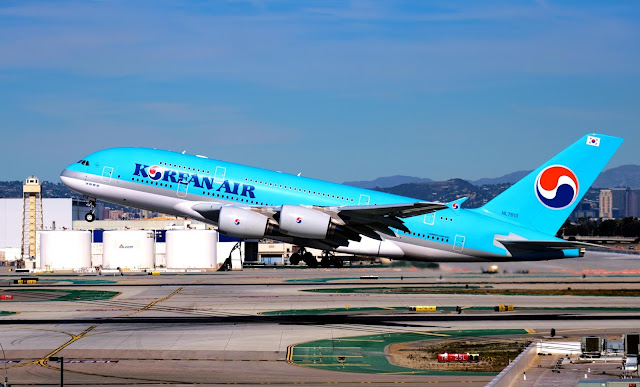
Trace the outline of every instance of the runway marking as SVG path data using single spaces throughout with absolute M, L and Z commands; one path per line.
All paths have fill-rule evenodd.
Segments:
M 326 354 L 318 355 L 305 355 L 299 354 L 301 355 L 295 354 L 294 353 L 293 357 L 340 357 L 357 358 L 361 358 L 364 356 L 360 355 L 324 355 Z
M 37 364 L 46 368 L 49 368 L 46 363 L 50 357 L 54 355 L 72 343 L 78 340 L 83 337 L 89 332 L 96 327 L 95 325 L 88 328 L 84 331 L 77 335 L 66 332 L 47 329 L 42 329 L 24 328 L 27 329 L 47 331 L 66 334 L 72 337 L 71 339 L 44 357 L 42 358 L 32 360 L 28 362 L 15 365 L 7 368 L 17 368 Z
M 330 346 L 326 347 L 320 346 L 307 347 L 295 346 L 295 348 L 306 349 L 361 349 L 361 347 L 354 347 Z
M 562 332 L 563 333 L 569 332 L 590 331 L 596 330 L 600 331 L 607 328 L 584 328 L 582 329 L 571 329 L 557 330 L 558 333 Z
M 304 365 L 305 367 L 316 366 L 324 367 L 328 366 L 347 367 L 371 367 L 371 365 L 369 364 L 355 364 L 335 363 L 321 363 L 309 364 L 305 363 Z
M 286 362 L 290 364 L 291 364 L 291 359 L 293 351 L 293 346 L 289 346 L 287 347 Z
M 98 325 L 93 325 L 86 329 L 78 335 L 73 335 L 71 339 L 41 359 L 37 361 L 38 365 L 42 366 L 47 367 L 49 358 L 56 354 L 74 342 L 80 339 L 96 327 Z
M 534 334 L 536 333 L 535 329 L 525 329 L 525 331 L 526 331 L 530 334 Z
M 335 339 L 335 341 L 339 342 L 343 341 L 347 341 L 364 342 L 384 342 L 384 340 L 379 340 L 355 339 L 341 338 L 339 339 Z M 344 347 L 339 347 L 342 348 L 346 348 Z
M 174 291 L 174 292 L 163 298 L 152 302 L 142 308 L 127 314 L 121 315 L 117 317 L 128 317 L 141 312 L 145 311 L 149 309 L 155 305 L 160 302 L 166 301 L 167 300 L 184 289 L 184 286 L 181 286 L 181 287 Z
M 444 337 L 450 337 L 450 335 L 438 333 L 426 332 L 414 331 L 416 332 L 411 332 L 417 334 L 433 336 Z

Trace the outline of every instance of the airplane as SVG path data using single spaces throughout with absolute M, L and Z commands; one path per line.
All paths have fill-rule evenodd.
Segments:
M 300 246 L 301 250 L 290 257 L 290 264 L 305 263 L 316 268 L 318 261 L 304 248 L 314 248 L 326 251 L 403 260 L 445 262 L 491 262 L 548 260 L 583 256 L 586 248 L 594 245 L 555 238 L 557 232 L 621 144 L 622 138 L 596 133 L 584 136 L 480 208 L 462 208 L 466 197 L 447 203 L 432 202 L 211 159 L 201 156 L 154 149 L 125 147 L 100 150 L 65 168 L 59 176 L 63 184 L 88 198 L 90 210 L 85 219 L 93 222 L 96 199 L 197 220 L 216 226 L 219 232 L 232 237 L 257 240 L 267 238 Z M 324 267 L 342 265 L 342 261 L 328 253 L 319 263 Z

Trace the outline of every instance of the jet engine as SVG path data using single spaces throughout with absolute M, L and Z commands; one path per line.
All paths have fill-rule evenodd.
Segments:
M 271 226 L 268 222 L 268 217 L 252 211 L 232 206 L 221 207 L 219 214 L 218 223 L 219 231 L 226 235 L 234 237 L 250 239 L 261 239 L 271 231 Z
M 312 239 L 324 239 L 335 231 L 335 225 L 331 223 L 331 218 L 328 214 L 304 207 L 293 205 L 283 205 L 278 217 L 279 225 L 279 231 L 284 234 L 289 236 Z

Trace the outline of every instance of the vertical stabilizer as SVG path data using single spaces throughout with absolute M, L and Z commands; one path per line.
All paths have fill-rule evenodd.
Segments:
M 492 216 L 551 235 L 555 234 L 565 221 L 621 144 L 624 139 L 612 136 L 597 134 L 590 134 L 583 137 L 479 209 Z

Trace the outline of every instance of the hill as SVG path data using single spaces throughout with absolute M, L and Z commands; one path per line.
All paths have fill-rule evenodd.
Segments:
M 471 182 L 477 186 L 497 184 L 503 184 L 508 183 L 513 184 L 520 180 L 531 172 L 530 170 L 528 171 L 520 171 L 514 172 L 495 178 L 482 178 Z
M 82 195 L 72 191 L 61 183 L 55 183 L 44 181 L 42 184 L 42 198 L 64 198 L 68 197 L 77 198 L 81 198 Z M 0 181 L 0 197 L 5 198 L 21 198 L 23 193 L 23 181 Z
M 478 187 L 467 181 L 462 179 L 452 179 L 446 181 L 419 183 L 408 183 L 393 187 L 383 188 L 378 188 L 377 190 L 398 195 L 406 196 L 428 201 L 449 202 L 465 196 L 470 198 L 463 207 L 471 208 L 481 206 L 512 185 L 509 183 L 490 185 L 486 185 Z
M 416 183 L 431 182 L 432 180 L 428 178 L 421 178 L 409 176 L 401 175 L 393 175 L 395 176 L 380 177 L 376 179 L 368 181 L 349 181 L 342 183 L 346 185 L 362 188 L 371 189 L 378 187 L 385 188 L 392 187 L 408 183 Z
M 618 167 L 609 169 L 600 174 L 594 183 L 592 187 L 603 188 L 625 187 L 636 188 L 640 188 L 640 165 L 624 165 Z

